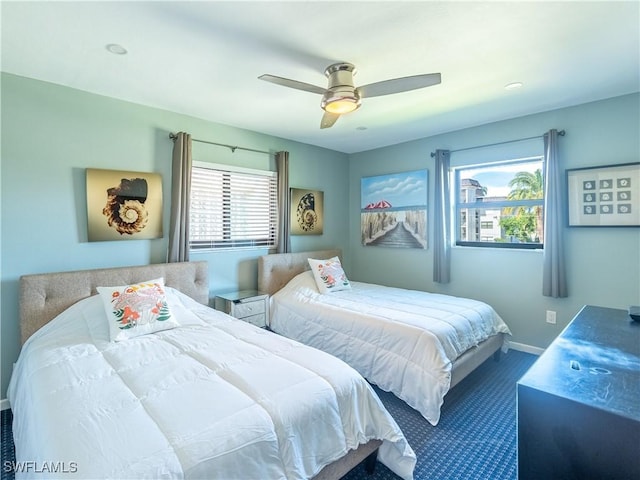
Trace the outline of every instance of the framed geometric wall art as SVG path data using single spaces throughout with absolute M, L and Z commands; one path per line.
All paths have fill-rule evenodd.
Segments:
M 629 227 L 640 226 L 640 162 L 598 167 L 590 167 L 567 170 L 568 220 L 568 225 L 578 227 Z
M 413 171 L 370 177 L 361 177 L 361 241 L 363 246 L 379 246 L 399 248 L 412 248 L 427 249 L 427 204 L 428 170 L 417 170 Z
M 86 169 L 87 210 L 88 216 L 88 238 L 89 242 L 96 241 L 150 239 L 163 237 L 162 222 L 162 180 L 159 174 L 151 173 L 96 169 Z
M 295 188 L 290 189 L 291 210 L 290 214 L 291 220 L 291 235 L 322 235 L 324 218 L 323 201 L 324 196 L 322 191 L 310 190 Z

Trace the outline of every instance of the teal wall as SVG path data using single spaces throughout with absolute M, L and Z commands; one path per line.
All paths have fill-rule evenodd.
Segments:
M 1 341 L 2 387 L 0 398 L 5 398 L 12 367 L 20 349 L 18 315 L 18 278 L 24 274 L 164 262 L 166 257 L 169 208 L 172 141 L 168 137 L 170 132 L 187 131 L 195 138 L 275 152 L 281 150 L 290 151 L 290 186 L 324 191 L 325 207 L 324 234 L 319 236 L 296 236 L 292 238 L 292 248 L 299 251 L 336 245 L 346 250 L 348 239 L 347 217 L 343 210 L 348 201 L 348 156 L 341 153 L 209 122 L 183 115 L 133 104 L 64 87 L 2 73 L 1 80 L 1 258 Z M 87 242 L 85 168 L 94 168 L 161 173 L 163 181 L 165 235 L 163 239 L 107 242 Z M 269 252 L 265 250 L 238 250 L 230 252 L 191 255 L 193 260 L 208 260 L 210 264 L 210 288 L 212 293 L 256 287 L 256 257 Z M 193 143 L 194 159 L 254 168 L 275 169 L 274 159 L 268 155 Z
M 551 128 L 566 129 L 567 135 L 559 140 L 564 169 L 639 161 L 639 95 L 626 96 L 473 128 L 367 152 L 350 155 L 277 138 L 12 75 L 1 74 L 1 93 L 0 306 L 2 381 L 1 399 L 5 397 L 12 366 L 19 352 L 18 281 L 22 274 L 164 262 L 166 255 L 169 214 L 171 148 L 168 132 L 189 131 L 194 138 L 270 151 L 290 151 L 290 186 L 324 191 L 325 209 L 324 235 L 292 237 L 294 252 L 334 246 L 344 249 L 346 270 L 353 279 L 482 299 L 491 303 L 512 327 L 515 342 L 540 347 L 548 345 L 584 303 L 623 308 L 640 302 L 640 228 L 565 228 L 570 298 L 552 300 L 541 295 L 542 256 L 540 252 L 453 248 L 451 284 L 441 285 L 432 283 L 433 247 L 433 218 L 429 218 L 429 248 L 425 250 L 361 247 L 359 213 L 360 177 L 424 168 L 429 169 L 429 203 L 433 204 L 433 160 L 429 154 L 437 148 L 453 149 L 539 135 Z M 86 227 L 85 168 L 158 172 L 163 176 L 165 238 L 115 242 L 87 242 Z M 240 250 L 231 252 L 193 254 L 192 260 L 209 260 L 211 293 L 256 286 L 256 258 L 267 250 Z M 194 159 L 254 168 L 275 169 L 273 159 L 265 155 L 194 143 Z M 540 140 L 452 155 L 453 166 L 541 153 Z M 554 326 L 544 323 L 545 309 L 558 311 L 558 323 Z
M 524 251 L 460 247 L 452 248 L 451 282 L 445 286 L 433 282 L 433 217 L 429 218 L 429 249 L 422 250 L 361 246 L 359 215 L 361 177 L 426 168 L 429 172 L 429 204 L 434 205 L 434 160 L 429 154 L 439 148 L 453 150 L 510 140 L 538 136 L 553 128 L 566 130 L 566 136 L 559 138 L 561 170 L 576 168 L 635 162 L 640 161 L 640 95 L 634 94 L 485 125 L 362 153 L 350 155 L 350 208 L 349 275 L 353 279 L 475 298 L 489 302 L 512 328 L 514 342 L 544 348 L 556 337 L 583 305 L 588 304 L 626 309 L 630 305 L 640 305 L 640 228 L 565 228 L 564 233 L 570 297 L 563 299 L 553 299 L 542 296 L 542 253 L 538 251 Z M 542 139 L 452 153 L 451 164 L 457 166 L 543 154 Z M 545 323 L 545 310 L 557 310 L 557 325 Z

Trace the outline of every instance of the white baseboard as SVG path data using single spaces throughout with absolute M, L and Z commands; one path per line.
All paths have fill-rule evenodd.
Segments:
M 536 355 L 541 355 L 545 349 L 516 342 L 511 342 L 510 340 L 509 344 L 509 348 L 515 350 Z
M 8 400 L 9 399 L 4 399 L 0 400 L 0 411 L 8 409 L 10 409 L 10 404 Z

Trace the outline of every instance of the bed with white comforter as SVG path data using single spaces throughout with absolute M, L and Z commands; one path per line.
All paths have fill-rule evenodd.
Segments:
M 32 462 L 17 473 L 17 478 L 93 478 L 136 479 L 147 478 L 298 479 L 314 477 L 321 469 L 371 438 L 383 439 L 377 458 L 404 479 L 411 479 L 416 458 L 401 431 L 366 381 L 341 361 L 325 353 L 245 323 L 200 304 L 175 289 L 166 288 L 172 311 L 182 326 L 120 342 L 110 342 L 104 309 L 98 294 L 80 301 L 31 336 L 24 345 L 11 379 L 8 396 L 13 409 L 17 462 Z
M 351 281 L 351 288 L 326 294 L 320 294 L 311 271 L 304 271 L 293 278 L 282 288 L 271 296 L 270 326 L 275 332 L 330 353 L 343 360 L 385 391 L 391 391 L 421 413 L 431 424 L 436 425 L 440 417 L 440 408 L 451 385 L 452 364 L 463 354 L 493 336 L 510 333 L 508 327 L 491 306 L 477 300 Z

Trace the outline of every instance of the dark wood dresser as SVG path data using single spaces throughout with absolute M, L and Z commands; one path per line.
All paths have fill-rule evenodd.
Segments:
M 632 321 L 626 310 L 589 306 L 585 306 L 559 336 L 536 361 L 517 384 L 518 475 L 520 480 L 583 479 L 640 479 L 640 323 Z

